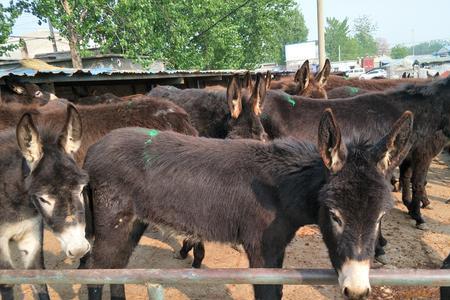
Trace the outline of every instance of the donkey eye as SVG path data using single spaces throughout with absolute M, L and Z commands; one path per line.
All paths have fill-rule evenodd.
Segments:
M 330 211 L 330 215 L 333 221 L 335 222 L 340 226 L 342 226 L 342 222 L 340 218 L 333 212 Z
M 50 201 L 47 200 L 42 197 L 38 197 L 39 202 L 43 203 L 47 205 L 51 205 Z

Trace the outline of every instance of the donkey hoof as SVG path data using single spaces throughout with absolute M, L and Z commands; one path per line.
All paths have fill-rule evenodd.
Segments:
M 430 229 L 429 228 L 426 223 L 419 223 L 421 224 L 416 224 L 416 228 L 420 230 L 426 231 Z
M 194 263 L 192 264 L 192 268 L 196 269 L 200 269 L 201 267 L 201 263 L 198 264 Z
M 388 259 L 386 255 L 378 255 L 380 256 L 376 256 L 375 259 L 375 260 L 383 265 L 386 265 L 388 263 Z
M 429 204 L 425 206 L 422 206 L 422 209 L 433 210 L 433 207 Z
M 181 260 L 185 259 L 187 257 L 184 257 L 180 254 L 181 253 L 177 251 L 173 253 L 173 258 Z

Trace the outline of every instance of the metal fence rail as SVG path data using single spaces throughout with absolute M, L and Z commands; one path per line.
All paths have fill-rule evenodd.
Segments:
M 146 284 L 148 288 L 150 299 L 163 299 L 163 290 L 160 284 L 188 283 L 195 284 L 284 284 L 307 285 L 337 285 L 337 277 L 334 270 L 324 269 L 243 269 L 233 268 L 233 269 L 116 269 L 90 270 L 0 270 L 0 284 L 73 284 L 77 283 L 86 284 Z M 450 286 L 450 270 L 435 270 L 407 269 L 385 270 L 377 269 L 370 272 L 370 281 L 372 286 L 383 285 L 410 286 L 414 285 L 427 286 Z

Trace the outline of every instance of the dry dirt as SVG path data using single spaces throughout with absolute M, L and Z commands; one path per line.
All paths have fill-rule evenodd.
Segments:
M 397 205 L 385 219 L 383 229 L 389 243 L 386 249 L 389 261 L 383 268 L 414 268 L 435 269 L 440 267 L 442 261 L 450 251 L 450 204 L 445 203 L 450 196 L 450 156 L 442 154 L 434 160 L 428 178 L 428 194 L 432 202 L 432 209 L 422 210 L 429 227 L 428 232 L 415 229 L 413 220 L 408 217 L 401 202 L 399 193 L 393 193 Z M 190 268 L 192 256 L 183 261 L 172 259 L 173 250 L 170 245 L 178 249 L 181 241 L 161 236 L 157 231 L 148 230 L 130 260 L 129 268 Z M 284 268 L 331 268 L 327 253 L 317 226 L 309 226 L 299 230 L 287 250 Z M 253 293 L 250 285 L 181 285 L 165 286 L 165 297 L 170 300 L 201 299 L 229 300 L 234 299 L 252 299 Z M 206 255 L 202 268 L 236 268 L 249 267 L 245 254 L 225 245 L 214 243 L 206 243 Z M 438 299 L 438 288 L 423 288 L 375 287 L 371 299 Z M 336 286 L 294 286 L 284 286 L 284 299 L 342 299 Z M 46 231 L 45 240 L 45 257 L 47 269 L 60 269 L 77 268 L 76 264 L 65 259 L 60 251 L 59 244 L 51 234 Z M 64 285 L 51 285 L 50 289 L 51 299 L 87 299 L 86 287 Z M 146 290 L 143 286 L 130 285 L 126 287 L 127 299 L 147 299 Z M 33 299 L 31 288 L 25 285 L 15 288 L 17 299 Z M 105 288 L 104 295 L 109 297 L 109 290 Z

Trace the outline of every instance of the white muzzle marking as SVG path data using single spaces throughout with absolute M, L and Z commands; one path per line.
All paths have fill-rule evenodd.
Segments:
M 369 279 L 370 261 L 368 260 L 361 261 L 353 260 L 347 260 L 342 266 L 341 270 L 338 270 L 338 279 L 343 295 L 350 299 L 366 299 L 369 294 L 371 289 Z
M 56 235 L 60 242 L 61 246 L 67 257 L 74 259 L 82 257 L 85 254 L 90 250 L 90 246 L 89 242 L 85 239 L 85 225 L 77 224 L 66 227 L 61 233 Z

